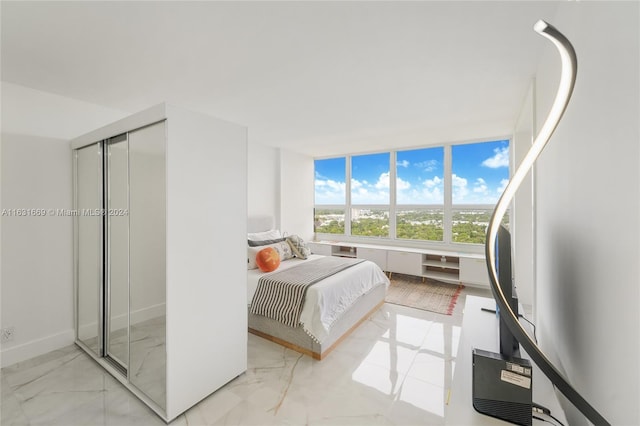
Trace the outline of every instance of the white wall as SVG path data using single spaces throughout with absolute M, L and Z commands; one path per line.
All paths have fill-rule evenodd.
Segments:
M 70 217 L 52 216 L 44 217 L 2 217 L 0 291 L 1 327 L 15 327 L 14 340 L 1 345 L 1 363 L 3 367 L 72 343 L 74 338 L 73 327 L 72 221 Z M 0 209 L 23 208 L 72 209 L 72 172 L 69 139 L 127 115 L 125 112 L 113 110 L 60 96 L 2 82 L 1 90 L 2 112 Z
M 534 192 L 532 174 L 529 172 L 516 193 L 512 206 L 511 222 L 514 230 L 512 234 L 514 239 L 514 280 L 516 284 L 519 301 L 525 305 L 532 306 L 534 301 L 534 235 L 533 196 Z M 512 174 L 519 165 L 531 146 L 534 134 L 534 96 L 535 84 L 533 80 L 524 101 L 523 106 L 516 123 L 511 147 L 512 165 Z
M 253 143 L 249 143 L 248 148 L 248 215 L 269 215 L 274 217 L 276 227 L 290 235 L 295 234 L 308 241 L 313 240 L 314 176 L 314 163 L 312 157 L 286 150 Z
M 537 310 L 538 333 L 542 346 L 583 396 L 612 424 L 640 424 L 640 371 L 638 362 L 640 327 L 640 275 L 639 271 L 640 247 L 640 187 L 639 76 L 639 4 L 635 2 L 564 2 L 560 7 L 553 23 L 574 44 L 578 59 L 578 73 L 574 94 L 565 116 L 537 164 L 536 177 Z M 541 38 L 541 43 L 547 43 L 537 77 L 537 121 L 539 126 L 546 115 L 558 82 L 559 60 L 553 46 Z M 570 424 L 584 424 L 584 419 L 572 409 L 567 412 Z
M 280 150 L 280 185 L 281 197 L 280 201 L 281 229 L 289 235 L 295 234 L 307 241 L 311 241 L 314 235 L 313 224 L 314 200 L 314 161 L 312 157 L 285 150 Z
M 280 223 L 280 168 L 279 149 L 254 143 L 248 143 L 248 150 L 248 216 L 261 215 L 269 215 L 274 217 L 276 228 Z M 249 133 L 249 141 L 252 137 Z

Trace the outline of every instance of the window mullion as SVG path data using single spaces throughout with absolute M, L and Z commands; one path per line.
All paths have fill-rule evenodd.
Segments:
M 444 195 L 443 218 L 443 242 L 446 244 L 450 244 L 452 240 L 452 197 L 453 199 L 452 190 L 453 186 L 452 169 L 452 158 L 451 151 L 452 153 L 451 145 L 444 145 L 444 168 L 443 175 L 444 181 Z
M 396 228 L 396 205 L 397 199 L 396 194 L 397 172 L 396 162 L 397 160 L 397 152 L 392 150 L 390 157 L 389 184 L 389 239 L 397 239 Z
M 352 209 L 351 200 L 351 191 L 352 171 L 351 164 L 352 158 L 349 154 L 346 158 L 345 165 L 346 168 L 345 173 L 346 178 L 345 187 L 345 218 L 344 229 L 345 235 L 350 236 L 351 234 L 351 207 Z

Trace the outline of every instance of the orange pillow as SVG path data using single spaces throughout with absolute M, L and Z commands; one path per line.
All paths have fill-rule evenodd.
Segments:
M 275 270 L 279 267 L 280 263 L 280 257 L 278 251 L 271 247 L 269 247 L 259 251 L 256 256 L 256 263 L 260 270 L 264 272 L 271 272 Z

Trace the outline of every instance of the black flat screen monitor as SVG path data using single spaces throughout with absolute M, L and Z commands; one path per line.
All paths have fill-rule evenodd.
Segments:
M 512 269 L 512 257 L 511 236 L 509 230 L 502 224 L 498 230 L 496 240 L 496 269 L 500 288 L 514 313 L 519 317 L 518 306 L 518 299 L 516 289 L 514 283 Z M 500 318 L 499 322 L 500 352 L 504 357 L 520 357 L 519 343 L 504 321 L 500 316 L 499 308 L 496 312 Z

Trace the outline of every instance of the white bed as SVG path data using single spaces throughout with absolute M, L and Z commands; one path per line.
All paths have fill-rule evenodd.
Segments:
M 383 304 L 389 282 L 386 276 L 374 262 L 364 261 L 324 279 L 308 288 L 300 317 L 300 326 L 291 327 L 270 318 L 248 312 L 249 332 L 315 358 L 321 360 L 351 332 Z M 259 278 L 266 274 L 258 269 L 248 270 L 247 281 L 248 300 L 251 304 L 258 285 Z M 312 255 L 306 260 L 294 258 L 281 262 L 278 271 L 294 267 L 308 261 L 322 257 L 318 255 Z M 264 223 L 258 226 L 250 219 L 249 232 L 257 232 L 265 227 Z

